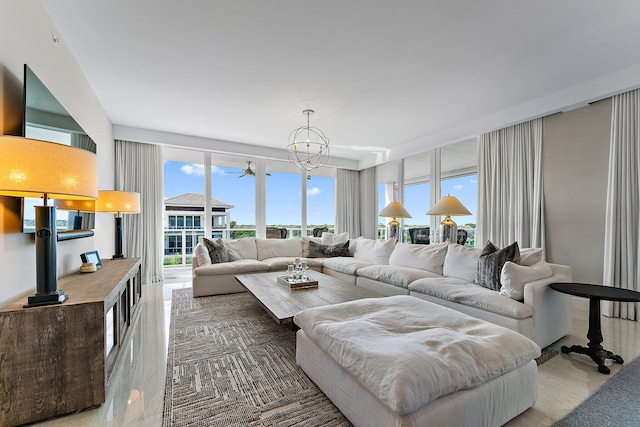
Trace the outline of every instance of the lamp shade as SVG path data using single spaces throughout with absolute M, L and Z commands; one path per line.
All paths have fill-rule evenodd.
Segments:
M 99 212 L 117 214 L 136 214 L 140 212 L 140 194 L 136 192 L 132 192 L 108 190 L 100 190 L 98 193 L 98 199 L 96 203 L 96 211 Z
M 402 205 L 400 202 L 391 202 L 379 212 L 378 216 L 386 217 L 399 218 L 412 218 L 411 216 Z
M 79 148 L 61 144 L 14 136 L 0 136 L 0 194 L 10 196 L 39 198 L 45 195 L 49 198 L 75 200 L 92 199 L 97 198 L 97 161 L 95 153 Z
M 463 216 L 472 215 L 472 213 L 464 207 L 460 201 L 454 196 L 448 195 L 444 197 L 429 210 L 426 214 L 427 215 L 454 216 Z
M 77 200 L 59 199 L 54 201 L 54 205 L 57 209 L 69 211 L 90 212 L 95 212 L 95 200 Z

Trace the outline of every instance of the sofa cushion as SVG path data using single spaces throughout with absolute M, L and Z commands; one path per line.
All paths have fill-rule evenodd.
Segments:
M 542 248 L 520 248 L 520 260 L 519 264 L 526 266 L 532 266 L 542 261 L 543 253 Z
M 418 279 L 425 278 L 436 278 L 441 276 L 435 273 L 425 270 L 395 265 L 372 265 L 358 269 L 356 274 L 360 277 L 364 277 L 373 280 L 401 287 L 406 289 L 410 283 Z
M 257 259 L 257 255 L 256 240 L 254 237 L 248 237 L 235 240 L 223 240 L 223 241 L 229 252 L 229 257 L 231 261 L 242 259 Z
M 302 240 L 302 257 L 309 257 L 309 243 L 312 241 L 316 243 L 320 244 L 320 237 L 311 237 L 303 236 L 301 240 Z
M 500 294 L 516 300 L 522 301 L 524 297 L 524 287 L 526 283 L 550 277 L 553 273 L 551 268 L 547 262 L 540 262 L 534 265 L 530 266 L 519 265 L 512 262 L 506 262 L 502 269 L 500 278 L 501 284 Z
M 357 237 L 355 246 L 354 257 L 370 262 L 374 264 L 387 265 L 389 264 L 389 258 L 395 246 L 395 240 L 392 239 L 388 240 L 375 240 L 362 237 Z
M 320 243 L 324 245 L 335 245 L 347 242 L 349 241 L 349 237 L 348 232 L 341 233 L 335 234 L 328 232 L 323 232 L 322 234 Z
M 221 239 L 217 239 L 216 241 L 206 238 L 203 238 L 203 244 L 207 249 L 209 253 L 211 264 L 224 263 L 229 262 L 229 253 L 225 245 Z
M 518 263 L 520 258 L 518 243 L 516 242 L 502 249 L 498 250 L 492 242 L 487 241 L 478 260 L 477 271 L 475 282 L 479 285 L 495 291 L 500 291 L 501 286 L 500 279 L 502 268 L 507 261 Z
M 309 244 L 309 258 L 341 257 L 346 257 L 350 256 L 349 245 L 348 239 L 346 242 L 333 245 L 327 245 L 319 244 L 310 240 Z
M 395 265 L 430 271 L 439 275 L 443 275 L 443 266 L 447 250 L 448 243 L 444 243 L 429 245 L 419 245 L 413 244 L 397 243 L 390 256 L 389 261 L 389 265 Z
M 302 239 L 264 239 L 256 238 L 257 256 L 257 260 L 263 260 L 268 258 L 281 257 L 302 257 Z
M 264 272 L 269 271 L 269 265 L 260 261 L 254 260 L 246 259 L 237 261 L 215 264 L 194 268 L 194 273 L 198 276 L 210 276 L 226 274 L 240 274 L 256 272 Z
M 464 280 L 440 277 L 441 278 L 429 278 L 419 279 L 411 283 L 408 287 L 410 291 L 418 292 L 438 298 L 477 308 L 510 318 L 521 319 L 527 318 L 533 316 L 533 311 L 532 307 L 502 295 L 492 290 L 477 285 Z
M 193 255 L 196 259 L 198 267 L 199 266 L 211 265 L 211 260 L 208 249 L 204 245 L 199 243 L 194 249 Z
M 323 261 L 323 269 L 329 269 L 338 272 L 350 275 L 355 275 L 357 271 L 361 268 L 373 265 L 372 263 L 364 260 L 352 257 L 337 257 L 333 258 L 328 258 Z
M 472 248 L 457 244 L 449 244 L 446 254 L 443 269 L 443 276 L 465 280 L 469 282 L 473 282 L 476 274 L 478 259 L 482 250 L 478 248 Z

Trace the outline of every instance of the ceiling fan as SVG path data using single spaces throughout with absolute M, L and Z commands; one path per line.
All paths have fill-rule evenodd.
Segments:
M 247 176 L 255 176 L 255 171 L 251 169 L 251 161 L 247 161 L 247 168 L 241 172 L 226 172 L 229 173 L 241 173 L 241 175 L 237 178 L 241 178 Z M 266 176 L 270 176 L 270 173 L 266 173 Z

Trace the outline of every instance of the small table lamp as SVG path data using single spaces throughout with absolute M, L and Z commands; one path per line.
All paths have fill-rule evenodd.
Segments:
M 121 214 L 138 214 L 140 211 L 140 194 L 136 192 L 132 192 L 108 190 L 100 190 L 98 193 L 98 199 L 96 205 L 96 212 L 110 213 L 115 214 L 115 253 L 112 259 L 124 259 L 122 244 L 123 235 L 122 220 Z
M 411 216 L 402 205 L 400 202 L 391 202 L 384 208 L 379 212 L 378 216 L 387 217 L 393 218 L 388 223 L 390 230 L 390 237 L 398 241 L 398 234 L 399 223 L 396 218 L 412 218 Z
M 57 256 L 56 207 L 47 205 L 49 198 L 56 199 L 90 200 L 97 198 L 97 161 L 95 153 L 75 147 L 60 144 L 13 136 L 0 136 L 0 195 L 19 197 L 43 198 L 43 206 L 35 206 L 36 229 L 35 233 L 36 255 L 36 293 L 28 297 L 26 307 L 30 307 L 63 303 L 68 298 L 62 290 L 57 290 Z
M 456 197 L 448 195 L 444 197 L 429 210 L 425 215 L 440 216 L 445 216 L 445 219 L 441 223 L 439 233 L 440 236 L 439 241 L 444 242 L 448 241 L 456 243 L 457 241 L 457 225 L 450 217 L 451 215 L 456 216 L 463 216 L 472 215 L 472 213 L 466 209 Z
M 95 212 L 95 200 L 74 200 L 60 199 L 54 201 L 54 205 L 55 205 L 57 209 L 69 211 L 76 211 L 76 215 L 73 222 L 73 230 L 78 230 L 82 229 L 82 218 L 80 215 L 81 212 L 87 213 L 91 213 Z

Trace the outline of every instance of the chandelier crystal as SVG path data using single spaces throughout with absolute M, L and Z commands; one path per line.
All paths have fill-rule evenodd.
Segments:
M 307 109 L 302 112 L 307 116 L 307 125 L 295 129 L 290 133 L 288 146 L 289 158 L 297 167 L 306 172 L 310 172 L 324 166 L 327 162 L 329 154 L 329 140 L 321 130 L 315 127 L 311 127 L 309 123 L 309 118 L 315 111 Z

